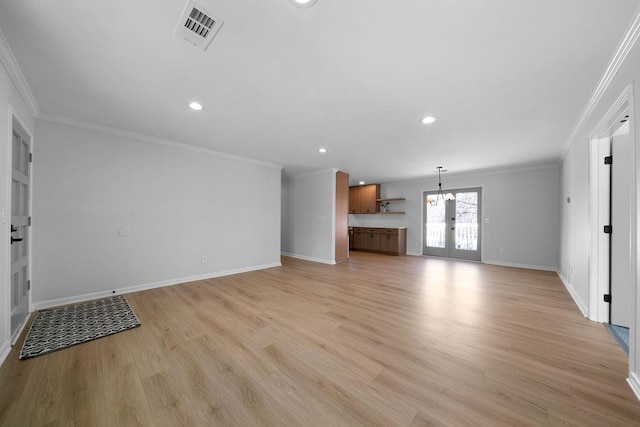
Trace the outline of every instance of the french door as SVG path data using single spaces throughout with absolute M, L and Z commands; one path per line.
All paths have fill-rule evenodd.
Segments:
M 470 189 L 448 190 L 455 196 L 455 200 L 446 201 L 441 196 L 437 198 L 437 191 L 428 191 L 423 193 L 424 213 L 424 237 L 423 254 L 427 255 L 481 261 L 481 229 L 480 225 L 481 211 L 481 188 L 470 188 Z M 437 202 L 427 202 L 435 196 Z

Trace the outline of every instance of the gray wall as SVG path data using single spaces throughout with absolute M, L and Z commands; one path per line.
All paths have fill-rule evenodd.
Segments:
M 559 241 L 559 169 L 557 165 L 544 166 L 460 175 L 444 173 L 442 179 L 444 189 L 482 187 L 482 258 L 483 262 L 555 270 L 558 265 Z M 433 177 L 420 181 L 385 183 L 381 185 L 381 198 L 405 197 L 406 201 L 392 203 L 391 211 L 405 211 L 406 215 L 350 215 L 348 224 L 358 226 L 407 226 L 407 251 L 411 254 L 422 254 L 422 192 L 426 190 L 437 190 L 437 174 Z M 505 253 L 498 253 L 502 247 Z
M 277 265 L 280 260 L 280 168 L 119 137 L 38 120 L 35 128 L 40 142 L 35 153 L 33 247 L 33 300 L 36 308 L 83 296 L 95 296 L 109 291 L 152 286 Z M 208 257 L 208 263 L 202 263 L 202 256 Z
M 296 176 L 282 182 L 283 217 L 282 230 L 282 254 L 319 262 L 331 264 L 335 263 L 335 235 L 334 231 L 335 209 L 335 170 L 330 169 Z
M 589 207 L 589 151 L 588 142 L 574 146 L 562 164 L 561 175 L 561 248 L 559 264 L 559 272 L 569 290 L 584 314 L 589 304 L 589 285 L 588 281 L 589 269 L 590 233 L 588 217 Z M 566 201 L 570 197 L 570 203 Z

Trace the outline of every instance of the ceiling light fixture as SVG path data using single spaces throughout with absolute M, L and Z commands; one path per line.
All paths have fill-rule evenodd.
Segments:
M 317 151 L 320 153 L 326 153 L 328 150 L 326 148 L 322 147 L 323 148 L 319 148 Z
M 296 6 L 302 8 L 309 8 L 313 6 L 316 2 L 318 0 L 291 0 L 292 3 Z
M 359 184 L 359 185 L 363 185 L 366 183 L 364 181 L 360 181 Z
M 436 194 L 432 194 L 427 196 L 427 202 L 433 206 L 437 205 L 439 200 L 441 199 L 447 202 L 451 200 L 455 200 L 455 196 L 451 193 L 443 194 L 441 179 L 442 166 L 437 167 L 438 171 L 438 191 Z M 446 172 L 446 170 L 443 171 Z
M 199 111 L 203 110 L 204 107 L 199 103 L 197 102 L 191 102 L 189 105 L 189 106 L 192 110 Z
M 431 124 L 436 122 L 437 120 L 438 119 L 434 116 L 430 115 L 425 117 L 424 117 L 421 122 L 424 124 Z

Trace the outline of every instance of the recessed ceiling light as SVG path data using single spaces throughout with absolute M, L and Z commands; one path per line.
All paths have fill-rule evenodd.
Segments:
M 359 184 L 359 185 L 363 185 L 366 183 L 364 181 L 360 181 Z
M 430 116 L 427 116 L 422 119 L 422 123 L 425 124 L 431 124 L 437 121 L 437 118 L 434 116 L 428 115 Z
M 319 148 L 318 151 L 320 153 L 326 153 L 328 150 L 325 148 Z
M 189 105 L 190 108 L 196 111 L 200 111 L 203 110 L 203 106 L 200 103 L 196 102 L 191 102 Z
M 296 6 L 302 8 L 307 8 L 311 7 L 315 4 L 317 0 L 291 0 L 292 3 Z

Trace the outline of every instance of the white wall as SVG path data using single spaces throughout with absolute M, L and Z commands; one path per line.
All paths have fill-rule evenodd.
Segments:
M 588 285 L 590 240 L 589 203 L 589 145 L 586 141 L 585 144 L 574 145 L 562 165 L 561 172 L 560 219 L 561 227 L 560 234 L 561 238 L 560 249 L 559 273 L 564 282 L 583 314 L 587 315 L 589 304 L 589 289 Z
M 558 230 L 559 194 L 559 169 L 556 164 L 537 167 L 459 175 L 444 174 L 442 178 L 444 189 L 455 189 L 477 187 L 482 187 L 482 229 L 483 237 L 482 262 L 553 270 L 557 268 L 559 248 Z M 390 207 L 392 211 L 405 211 L 406 215 L 349 215 L 349 226 L 383 226 L 392 227 L 403 226 L 407 227 L 407 251 L 411 254 L 421 254 L 422 212 L 422 192 L 426 190 L 437 190 L 437 174 L 435 177 L 419 181 L 384 183 L 381 187 L 381 198 L 405 197 L 406 201 L 393 203 Z M 500 248 L 504 248 L 504 254 L 499 253 Z M 489 223 L 485 223 L 485 218 L 489 218 Z
M 330 169 L 296 176 L 282 182 L 283 202 L 282 253 L 287 255 L 309 260 L 331 264 L 335 264 L 335 236 L 333 223 L 335 216 L 335 170 Z
M 567 279 L 570 273 L 570 287 L 578 304 L 589 308 L 589 283 L 588 240 L 590 225 L 588 198 L 590 185 L 589 178 L 589 140 L 600 121 L 630 83 L 635 83 L 632 101 L 635 109 L 631 125 L 631 136 L 636 156 L 634 173 L 635 185 L 639 188 L 637 179 L 640 178 L 640 145 L 637 130 L 640 125 L 640 88 L 636 85 L 640 78 L 640 47 L 637 41 L 616 73 L 602 90 L 602 95 L 596 102 L 570 143 L 570 148 L 566 154 L 561 166 L 562 185 L 563 191 L 562 198 L 571 197 L 571 205 L 564 203 L 561 213 L 561 272 Z M 640 317 L 637 312 L 640 305 L 640 293 L 637 288 L 640 280 L 637 276 L 634 281 L 635 291 L 635 299 L 632 317 L 630 351 L 630 379 L 636 393 L 640 399 L 640 352 L 637 347 L 640 337 Z M 635 197 L 636 215 L 640 215 L 639 198 L 636 191 Z M 640 216 L 635 218 L 636 230 L 640 222 Z M 573 267 L 573 273 L 567 268 L 570 263 Z M 591 317 L 596 317 L 598 313 L 589 313 Z M 636 238 L 636 248 L 639 243 Z M 640 272 L 636 267 L 636 274 Z
M 3 65 L 0 65 L 0 217 L 3 209 L 6 214 L 6 223 L 0 219 L 0 246 L 0 362 L 5 358 L 10 348 L 11 331 L 10 333 L 10 288 L 9 284 L 10 270 L 9 243 L 10 233 L 10 195 L 11 173 L 10 155 L 11 151 L 11 115 L 16 114 L 29 132 L 33 133 L 34 126 L 32 117 Z
M 130 139 L 37 120 L 36 127 L 39 142 L 35 154 L 33 222 L 33 302 L 39 307 L 129 288 L 145 287 L 277 265 L 280 260 L 280 168 Z M 203 255 L 209 259 L 206 265 L 200 261 Z

